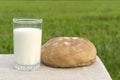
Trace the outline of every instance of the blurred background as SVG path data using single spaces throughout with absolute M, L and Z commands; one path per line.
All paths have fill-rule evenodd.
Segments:
M 50 0 L 42 1 L 16 1 L 18 0 L 11 1 L 3 0 L 5 1 L 0 0 L 0 54 L 13 54 L 13 24 L 12 19 L 15 18 L 42 18 L 43 20 L 43 31 L 42 44 L 43 44 L 48 40 L 54 37 L 66 36 L 70 36 L 83 37 L 88 39 L 93 42 L 97 49 L 97 54 L 101 59 L 105 65 L 109 72 L 113 80 L 119 80 L 120 78 L 120 29 L 120 1 L 118 0 L 85 0 L 67 1 L 69 0 L 63 1 L 48 1 Z

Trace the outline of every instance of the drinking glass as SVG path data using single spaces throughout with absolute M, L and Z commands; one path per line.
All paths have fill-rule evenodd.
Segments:
M 42 32 L 42 19 L 24 19 L 14 18 L 13 21 L 13 33 L 14 45 L 14 49 L 15 63 L 14 67 L 18 70 L 22 70 L 27 71 L 35 70 L 39 69 L 41 60 L 41 48 Z

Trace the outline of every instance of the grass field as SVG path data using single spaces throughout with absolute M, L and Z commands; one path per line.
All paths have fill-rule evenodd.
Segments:
M 15 18 L 43 18 L 43 38 L 42 42 L 43 44 L 48 40 L 51 38 L 61 36 L 72 36 L 83 37 L 87 38 L 92 41 L 95 45 L 97 49 L 97 53 L 98 55 L 102 60 L 109 72 L 113 80 L 120 80 L 120 31 L 120 1 L 118 0 L 114 1 L 104 0 L 98 0 L 100 1 L 94 0 L 82 0 L 80 1 L 0 1 L 0 53 L 3 54 L 12 54 L 13 52 L 13 46 L 12 23 L 12 19 Z

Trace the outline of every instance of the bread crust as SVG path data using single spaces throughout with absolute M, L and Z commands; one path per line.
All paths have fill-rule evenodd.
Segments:
M 42 50 L 41 58 L 43 63 L 49 66 L 54 67 L 64 67 L 62 68 L 69 67 L 73 67 L 84 66 L 92 64 L 94 61 L 95 63 L 96 57 L 96 49 L 92 42 L 91 43 L 88 39 L 75 37 L 56 37 L 58 38 L 54 38 L 50 40 L 43 45 Z

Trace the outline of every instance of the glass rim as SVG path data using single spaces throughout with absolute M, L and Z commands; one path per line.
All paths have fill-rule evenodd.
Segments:
M 41 18 L 39 19 L 26 18 L 13 18 L 13 23 L 24 24 L 37 24 L 42 23 L 43 20 Z

